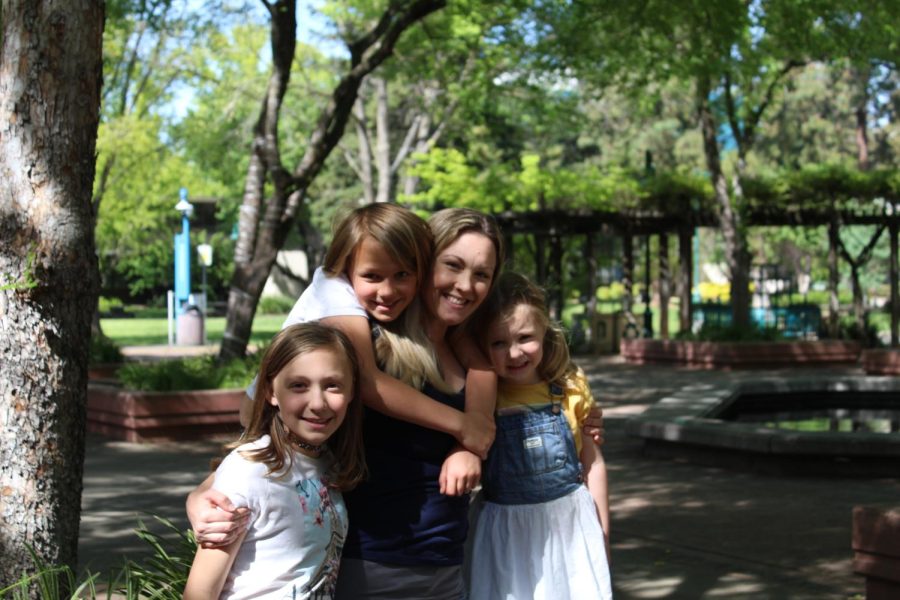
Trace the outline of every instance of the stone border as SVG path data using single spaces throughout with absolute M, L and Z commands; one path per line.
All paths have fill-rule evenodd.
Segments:
M 864 371 L 869 374 L 876 375 L 900 375 L 900 349 L 867 349 L 862 352 L 861 361 Z
M 811 365 L 857 362 L 862 348 L 858 342 L 838 340 L 758 342 L 711 342 L 645 339 L 623 339 L 620 343 L 620 352 L 627 362 L 639 364 L 652 363 L 676 363 L 694 367 L 710 369 L 749 368 L 776 366 Z
M 738 383 L 704 384 L 689 385 L 659 400 L 642 413 L 626 421 L 626 431 L 629 435 L 642 438 L 650 452 L 664 455 L 679 454 L 687 458 L 709 459 L 708 463 L 716 463 L 715 451 L 735 454 L 730 458 L 739 458 L 738 462 L 752 466 L 756 458 L 771 459 L 785 459 L 785 463 L 795 462 L 800 467 L 809 459 L 823 459 L 848 463 L 847 474 L 867 475 L 886 467 L 888 476 L 897 476 L 897 461 L 900 457 L 900 436 L 863 432 L 855 434 L 782 430 L 761 427 L 756 424 L 727 422 L 714 417 L 742 393 L 755 394 L 777 392 L 854 391 L 897 392 L 900 399 L 900 379 L 888 377 L 844 376 L 824 376 L 819 377 L 771 378 Z M 854 465 L 853 461 L 867 461 L 879 464 L 877 469 L 869 470 L 866 466 Z
M 89 432 L 132 442 L 204 439 L 229 434 L 238 435 L 240 431 L 239 412 L 241 401 L 245 394 L 244 389 L 218 390 L 206 390 L 183 392 L 143 392 L 123 389 L 113 386 L 90 383 L 88 387 L 87 414 L 87 427 Z
M 852 545 L 854 552 L 853 568 L 854 572 L 866 578 L 866 600 L 891 600 L 900 598 L 900 508 L 889 508 L 856 506 L 853 510 Z

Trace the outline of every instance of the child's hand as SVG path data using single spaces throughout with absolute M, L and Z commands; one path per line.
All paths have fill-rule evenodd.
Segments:
M 205 491 L 196 490 L 189 495 L 186 506 L 189 519 L 199 544 L 204 548 L 216 548 L 226 546 L 235 541 L 246 529 L 249 518 L 249 511 L 246 507 L 236 508 L 227 496 L 214 489 L 209 489 Z
M 486 458 L 491 445 L 494 440 L 496 429 L 493 418 L 476 411 L 464 413 L 464 425 L 458 440 L 463 447 L 482 459 Z
M 603 413 L 602 409 L 596 404 L 594 404 L 583 424 L 583 431 L 587 436 L 591 437 L 597 446 L 602 446 L 604 442 Z
M 481 475 L 481 461 L 478 456 L 457 445 L 448 455 L 443 464 L 439 478 L 440 493 L 450 496 L 460 496 L 470 492 L 478 485 Z

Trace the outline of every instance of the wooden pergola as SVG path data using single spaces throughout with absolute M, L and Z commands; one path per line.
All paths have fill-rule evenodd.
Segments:
M 625 210 L 616 212 L 605 210 L 547 210 L 532 212 L 506 212 L 495 215 L 509 243 L 515 235 L 533 236 L 538 281 L 547 282 L 549 273 L 554 272 L 559 285 L 555 287 L 550 303 L 560 308 L 564 305 L 563 272 L 563 239 L 583 236 L 589 290 L 596 290 L 597 257 L 593 255 L 596 236 L 618 236 L 622 243 L 622 265 L 624 292 L 623 309 L 629 322 L 636 323 L 633 311 L 635 260 L 635 237 L 658 236 L 658 285 L 660 301 L 660 328 L 665 338 L 668 332 L 668 308 L 674 281 L 679 292 L 679 319 L 681 330 L 689 330 L 692 322 L 691 301 L 693 262 L 693 238 L 697 227 L 717 228 L 719 224 L 714 212 L 698 203 L 681 198 L 667 205 L 666 210 Z M 884 202 L 848 203 L 835 201 L 829 206 L 799 203 L 787 206 L 760 202 L 750 206 L 744 214 L 748 226 L 828 227 L 832 295 L 836 303 L 838 263 L 837 237 L 840 227 L 856 225 L 883 225 L 888 232 L 890 251 L 891 346 L 896 347 L 900 341 L 900 301 L 898 261 L 898 233 L 900 229 L 900 198 Z M 674 275 L 670 272 L 669 235 L 677 237 L 680 270 Z M 592 292 L 588 297 L 588 311 L 593 313 L 597 297 Z

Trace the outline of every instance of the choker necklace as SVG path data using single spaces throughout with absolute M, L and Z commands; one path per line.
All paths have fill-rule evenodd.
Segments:
M 302 440 L 286 426 L 279 416 L 279 420 L 282 425 L 290 443 L 301 449 L 317 454 L 321 454 L 326 447 L 326 444 L 313 445 L 315 444 L 310 444 Z

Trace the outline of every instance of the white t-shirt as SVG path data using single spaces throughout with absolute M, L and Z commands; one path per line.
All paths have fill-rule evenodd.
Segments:
M 224 459 L 216 472 L 213 488 L 227 495 L 236 506 L 247 506 L 251 511 L 248 531 L 226 580 L 221 597 L 233 600 L 252 598 L 293 599 L 331 598 L 334 592 L 341 554 L 348 527 L 347 512 L 340 492 L 327 487 L 327 468 L 331 462 L 328 458 L 315 459 L 295 452 L 292 466 L 283 477 L 267 476 L 264 463 L 251 462 L 238 453 L 243 450 L 265 447 L 271 442 L 268 435 L 235 449 Z
M 360 316 L 367 317 L 367 313 L 358 300 L 350 283 L 346 276 L 342 274 L 331 278 L 323 271 L 322 267 L 318 267 L 315 271 L 311 282 L 301 295 L 290 312 L 282 327 L 284 328 L 297 323 L 320 320 L 324 318 L 338 316 Z
M 282 329 L 294 324 L 318 320 L 329 317 L 342 316 L 360 316 L 368 318 L 368 314 L 359 302 L 347 277 L 343 274 L 333 277 L 326 275 L 321 266 L 314 271 L 313 279 L 310 284 L 304 291 L 296 302 L 283 324 Z M 257 377 L 246 388 L 246 395 L 253 400 L 255 394 Z

